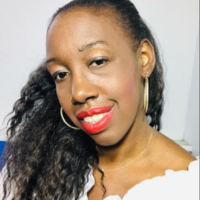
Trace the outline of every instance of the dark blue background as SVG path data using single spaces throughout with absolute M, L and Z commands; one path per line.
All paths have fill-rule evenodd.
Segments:
M 6 143 L 5 141 L 0 141 L 0 157 L 3 152 L 4 147 Z
M 3 150 L 5 146 L 6 142 L 4 141 L 0 141 L 0 158 L 3 152 Z M 1 161 L 0 162 L 0 170 L 3 166 L 3 165 Z

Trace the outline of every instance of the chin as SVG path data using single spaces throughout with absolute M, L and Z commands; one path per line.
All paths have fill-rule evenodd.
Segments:
M 118 137 L 115 136 L 117 135 L 108 136 L 108 133 L 105 137 L 105 135 L 101 133 L 100 134 L 92 137 L 92 138 L 97 145 L 104 147 L 110 147 L 115 146 L 120 143 L 120 140 L 121 142 L 123 137 L 118 138 Z

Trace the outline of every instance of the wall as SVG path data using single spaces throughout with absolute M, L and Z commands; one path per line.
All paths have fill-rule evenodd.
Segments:
M 197 41 L 196 53 L 195 57 L 194 66 L 192 77 L 191 86 L 188 104 L 187 108 L 186 123 L 184 135 L 185 142 L 186 141 L 193 146 L 193 153 L 195 156 L 199 156 L 199 37 L 198 37 Z
M 166 82 L 165 95 L 165 108 L 163 118 L 163 127 L 162 132 L 174 140 L 182 140 L 185 130 L 185 124 L 190 123 L 186 121 L 187 109 L 191 85 L 192 75 L 194 65 L 195 53 L 197 40 L 196 40 L 199 28 L 199 0 L 161 0 L 141 1 L 137 0 L 136 4 L 140 10 L 141 15 L 149 22 L 160 44 L 162 50 L 162 54 L 165 65 L 165 78 Z M 197 86 L 194 86 L 198 92 Z M 194 111 L 198 113 L 198 110 Z
M 196 37 L 198 33 L 198 15 L 199 1 L 197 0 L 146 0 L 133 0 L 143 17 L 150 26 L 159 42 L 161 53 L 165 63 L 165 78 L 166 82 L 165 99 L 165 111 L 163 117 L 163 127 L 162 132 L 171 138 L 177 140 L 183 140 L 186 125 L 192 123 L 186 119 L 188 111 L 188 104 L 190 93 L 194 59 L 196 46 Z M 0 104 L 0 129 L 6 126 L 1 123 L 6 114 L 10 112 L 14 102 L 19 96 L 20 90 L 27 80 L 29 74 L 40 62 L 45 56 L 45 39 L 46 29 L 51 16 L 58 7 L 63 5 L 69 1 L 65 0 L 59 0 L 55 1 L 51 0 L 17 0 L 1 0 L 0 5 L 0 67 L 1 71 L 0 88 L 1 93 Z M 197 85 L 193 85 L 195 91 L 197 91 Z M 196 124 L 193 129 L 197 130 Z

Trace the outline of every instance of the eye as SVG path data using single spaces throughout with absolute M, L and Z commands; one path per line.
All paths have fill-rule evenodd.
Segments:
M 98 67 L 104 65 L 107 61 L 108 63 L 108 59 L 106 58 L 99 58 L 92 60 L 89 64 L 90 67 Z
M 52 75 L 52 76 L 55 81 L 58 81 L 64 79 L 68 74 L 68 72 L 57 72 Z

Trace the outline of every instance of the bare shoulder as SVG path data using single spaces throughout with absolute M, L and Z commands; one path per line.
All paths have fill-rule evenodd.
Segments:
M 175 171 L 183 170 L 187 170 L 189 165 L 191 162 L 196 160 L 197 159 L 180 146 L 177 144 L 175 142 L 164 135 L 160 133 L 156 133 L 156 137 L 155 148 L 158 153 L 156 153 L 157 156 L 161 158 L 162 157 L 163 165 L 166 169 L 167 168 L 171 169 Z

